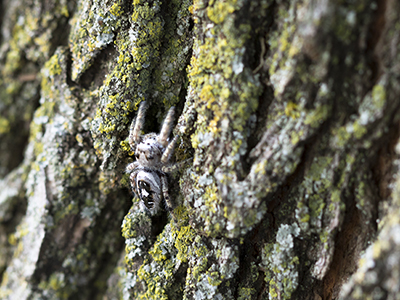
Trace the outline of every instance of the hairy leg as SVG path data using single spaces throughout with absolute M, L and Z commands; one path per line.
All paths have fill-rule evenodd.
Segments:
M 131 149 L 134 149 L 135 144 L 139 141 L 140 133 L 141 130 L 143 126 L 145 117 L 145 113 L 147 109 L 147 105 L 145 101 L 144 101 L 140 104 L 136 118 L 132 121 L 130 129 L 129 140 L 129 142 Z
M 168 211 L 172 211 L 173 210 L 173 206 L 171 200 L 169 196 L 168 189 L 168 182 L 166 174 L 161 176 L 162 187 L 162 191 L 164 200 Z
M 162 156 L 161 161 L 164 164 L 166 164 L 170 159 L 175 147 L 177 140 L 179 136 L 175 136 L 171 142 L 169 143 L 164 152 Z
M 167 115 L 165 119 L 159 135 L 158 138 L 158 140 L 164 147 L 167 146 L 169 136 L 171 132 L 173 124 L 175 111 L 175 107 L 171 107 L 167 114 Z

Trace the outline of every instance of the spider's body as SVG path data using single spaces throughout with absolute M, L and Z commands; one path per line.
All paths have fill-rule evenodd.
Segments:
M 151 168 L 159 169 L 162 167 L 161 160 L 162 153 L 166 150 L 157 140 L 157 135 L 154 133 L 150 133 L 145 135 L 144 135 L 139 143 L 136 147 L 135 152 L 135 156 L 137 161 L 140 165 L 145 166 Z
M 130 182 L 133 192 L 139 197 L 144 208 L 149 211 L 151 215 L 155 215 L 158 211 L 161 202 L 163 199 L 168 210 L 172 210 L 173 208 L 168 195 L 168 185 L 167 174 L 164 170 L 169 164 L 170 158 L 175 146 L 177 136 L 170 143 L 169 136 L 172 129 L 174 113 L 174 106 L 170 109 L 162 127 L 160 134 L 151 133 L 141 136 L 140 132 L 144 122 L 144 117 L 146 109 L 146 103 L 142 102 L 139 108 L 136 120 L 132 121 L 129 137 L 129 143 L 132 150 L 134 150 L 136 161 L 128 165 L 126 170 L 130 175 Z

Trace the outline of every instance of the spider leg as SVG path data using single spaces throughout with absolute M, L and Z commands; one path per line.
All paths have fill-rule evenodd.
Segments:
M 134 171 L 134 169 L 138 168 L 139 167 L 139 163 L 136 161 L 134 162 L 133 162 L 127 165 L 127 166 L 125 170 L 126 173 L 130 173 Z
M 136 196 L 137 197 L 139 197 L 138 188 L 137 189 L 136 178 L 138 173 L 137 171 L 133 171 L 135 172 L 131 173 L 130 178 L 130 182 L 132 190 Z
M 131 149 L 134 149 L 135 144 L 139 141 L 140 133 L 141 130 L 144 123 L 145 112 L 146 112 L 148 106 L 147 105 L 145 101 L 144 101 L 140 104 L 136 118 L 133 120 L 130 127 L 129 142 Z
M 166 118 L 165 119 L 159 135 L 158 137 L 158 141 L 165 147 L 167 145 L 169 136 L 172 129 L 174 118 L 175 111 L 175 107 L 171 107 L 167 114 Z
M 190 161 L 192 161 L 193 158 L 189 158 L 189 159 L 184 160 L 170 166 L 164 166 L 162 169 L 163 172 L 168 173 L 174 172 L 180 169 Z
M 173 210 L 173 206 L 171 202 L 171 200 L 169 196 L 168 189 L 168 185 L 167 176 L 163 174 L 164 175 L 161 175 L 162 190 L 164 201 L 165 199 L 166 208 L 168 211 L 172 211 Z
M 134 162 L 129 164 L 128 164 L 125 170 L 126 173 L 130 174 L 129 179 L 131 189 L 134 194 L 138 197 L 140 197 L 139 196 L 136 179 L 139 172 L 139 171 L 143 169 L 137 161 Z
M 162 164 L 166 164 L 170 159 L 175 147 L 177 140 L 179 136 L 177 134 L 173 139 L 168 145 L 165 150 L 161 158 L 161 160 Z

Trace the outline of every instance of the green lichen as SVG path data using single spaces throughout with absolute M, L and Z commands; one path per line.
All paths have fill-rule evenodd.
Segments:
M 237 1 L 229 1 L 225 2 L 211 1 L 208 6 L 207 9 L 207 15 L 211 21 L 217 24 L 221 23 L 226 19 L 228 15 L 233 13 L 238 7 L 237 6 Z
M 56 107 L 56 102 L 53 100 L 59 98 L 59 89 L 55 86 L 56 76 L 61 74 L 61 68 L 59 62 L 59 54 L 54 54 L 45 65 L 42 71 L 42 75 L 41 88 L 43 96 L 43 102 L 41 106 L 35 111 L 34 116 L 34 120 L 31 124 L 30 129 L 30 141 L 35 143 L 34 150 L 36 156 L 43 152 L 43 143 L 39 140 L 40 135 L 44 132 L 44 125 L 54 116 L 54 112 Z
M 54 50 L 51 46 L 56 28 L 65 26 L 65 19 L 57 8 L 65 6 L 65 1 L 60 1 L 51 6 L 51 14 L 48 10 L 50 5 L 39 9 L 33 4 L 19 5 L 7 7 L 4 12 L 5 16 L 4 22 L 8 24 L 5 29 L 2 44 L 3 51 L 1 55 L 0 78 L 0 96 L 2 104 L 0 115 L 8 121 L 8 126 L 0 126 L 0 133 L 2 137 L 2 147 L 0 159 L 0 177 L 4 177 L 6 169 L 16 167 L 10 155 L 14 146 L 24 144 L 24 140 L 28 134 L 29 123 L 32 119 L 33 113 L 37 106 L 37 96 L 40 89 L 40 69 L 47 60 Z
M 276 35 L 271 35 L 270 39 L 271 49 L 272 51 L 276 51 L 272 59 L 270 66 L 269 73 L 274 76 L 279 67 L 281 72 L 290 70 L 290 64 L 286 64 L 287 60 L 293 59 L 293 58 L 299 51 L 295 45 L 291 43 L 294 34 L 296 29 L 294 25 L 289 23 L 290 22 L 283 24 L 283 28 L 281 32 L 277 32 Z M 289 56 L 285 55 L 288 52 Z M 291 49 L 288 51 L 289 47 Z M 275 93 L 277 94 L 279 90 Z
M 104 1 L 95 2 L 91 5 L 87 6 L 82 2 L 78 2 L 78 9 L 81 13 L 77 15 L 71 20 L 72 28 L 70 37 L 70 41 L 72 56 L 72 80 L 77 81 L 83 73 L 92 65 L 94 60 L 101 49 L 112 43 L 116 32 L 121 28 L 126 20 L 126 15 L 123 9 L 125 3 L 121 0 L 114 3 L 110 6 L 102 2 Z
M 285 114 L 288 116 L 292 117 L 294 119 L 298 118 L 300 116 L 300 112 L 298 110 L 298 106 L 297 104 L 292 102 L 288 102 L 285 109 Z
M 143 281 L 146 282 L 147 286 L 146 292 L 142 294 L 136 296 L 135 299 L 158 299 L 167 300 L 168 298 L 164 287 L 160 283 L 161 276 L 155 276 L 151 273 L 146 270 L 147 266 L 146 261 L 145 262 L 139 269 L 137 273 L 138 274 L 138 278 Z
M 9 132 L 10 128 L 10 124 L 8 120 L 6 118 L 0 117 L 0 135 L 5 133 Z
M 59 60 L 59 56 L 58 54 L 54 54 L 45 64 L 43 69 L 42 70 L 42 76 L 41 87 L 43 91 L 45 97 L 51 99 L 56 99 L 58 98 L 58 94 L 56 93 L 60 92 L 55 88 L 55 76 L 60 75 L 61 73 L 61 69 Z
M 209 267 L 207 257 L 212 256 L 217 257 L 229 253 L 227 245 L 216 243 L 216 247 L 215 252 L 210 251 L 188 223 L 188 212 L 181 206 L 176 208 L 174 214 L 180 218 L 177 218 L 178 223 L 171 221 L 165 228 L 149 251 L 148 255 L 136 272 L 138 280 L 144 284 L 146 288 L 141 292 L 134 291 L 132 296 L 136 299 L 167 299 L 167 296 L 174 285 L 173 280 L 177 261 L 186 262 L 189 266 L 187 272 L 186 287 L 192 287 L 194 282 L 204 282 L 203 279 L 211 286 L 219 286 L 227 279 L 233 277 L 228 268 L 237 268 L 237 265 L 223 265 L 218 269 Z M 133 231 L 128 223 L 136 225 L 140 222 L 137 218 L 144 213 L 136 213 L 135 220 L 125 218 L 123 226 L 124 237 L 128 240 L 137 239 L 137 229 Z M 129 254 L 133 251 L 137 252 L 138 249 L 130 249 L 127 247 L 127 256 L 134 257 Z M 134 242 L 127 242 L 127 245 L 136 243 Z M 200 259 L 193 260 L 195 257 Z
M 92 132 L 95 138 L 95 148 L 104 159 L 103 165 L 109 163 L 108 159 L 113 160 L 123 152 L 133 153 L 127 143 L 120 144 L 120 148 L 116 147 L 115 136 L 120 132 L 125 132 L 131 121 L 131 114 L 138 109 L 139 103 L 145 100 L 158 103 L 164 103 L 157 117 L 159 122 L 163 119 L 162 112 L 178 102 L 182 86 L 184 82 L 184 69 L 189 49 L 190 41 L 187 30 L 189 25 L 189 1 L 178 2 L 169 4 L 167 9 L 168 13 L 166 21 L 161 9 L 161 2 L 133 1 L 132 12 L 129 21 L 130 27 L 115 34 L 114 43 L 118 51 L 118 57 L 107 76 L 103 84 L 99 89 L 99 106 L 92 123 Z M 110 10 L 112 14 L 125 14 L 114 7 Z M 116 28 L 129 25 L 122 20 Z M 177 55 L 181 58 L 176 60 Z
M 331 112 L 331 106 L 329 105 L 320 105 L 315 108 L 315 110 L 311 111 L 307 116 L 305 120 L 305 124 L 315 128 L 319 127 L 329 116 Z
M 178 251 L 177 258 L 183 262 L 187 262 L 188 247 L 190 246 L 196 235 L 195 231 L 193 229 L 190 225 L 186 226 L 182 226 L 180 229 L 175 241 L 175 246 Z
M 240 167 L 240 157 L 246 150 L 247 144 L 241 141 L 246 140 L 247 132 L 244 130 L 247 122 L 258 106 L 258 96 L 260 92 L 260 85 L 242 59 L 242 54 L 253 30 L 252 25 L 248 23 L 241 23 L 236 27 L 232 25 L 236 17 L 235 12 L 240 6 L 240 1 L 222 2 L 215 1 L 211 3 L 206 12 L 212 26 L 203 28 L 207 33 L 201 42 L 197 41 L 195 54 L 192 58 L 189 73 L 190 86 L 199 97 L 196 101 L 196 110 L 198 114 L 196 125 L 196 132 L 192 136 L 192 145 L 196 150 L 207 149 L 210 142 L 223 144 L 222 136 L 228 136 L 230 141 L 226 149 L 226 161 L 220 168 L 222 182 L 231 180 L 235 173 Z M 241 218 L 241 214 L 228 202 L 221 202 L 221 195 L 215 192 L 215 186 L 205 187 L 204 193 L 200 193 L 197 197 L 203 200 L 203 205 L 198 212 L 204 223 L 206 233 L 214 236 L 226 230 L 228 220 L 224 220 L 228 215 L 230 223 L 235 224 L 230 234 L 235 237 L 240 231 L 237 223 L 244 222 Z M 205 166 L 212 177 L 219 166 L 211 162 Z M 203 154 L 195 158 L 194 164 L 206 159 Z M 253 224 L 256 219 L 252 216 L 246 219 L 246 224 Z M 195 182 L 202 182 L 201 177 L 194 178 Z M 201 6 L 201 3 L 195 3 L 193 7 Z M 241 87 L 235 92 L 235 86 Z M 244 193 L 241 197 L 247 197 Z M 229 208 L 225 209 L 226 204 Z
M 283 299 L 290 299 L 292 294 L 296 290 L 299 281 L 297 267 L 299 264 L 299 258 L 295 253 L 294 242 L 294 238 L 298 236 L 300 232 L 296 223 L 289 225 L 281 225 L 276 236 L 276 243 L 268 243 L 264 245 L 262 252 L 262 265 L 266 267 L 265 280 L 269 286 L 269 293 L 270 297 L 278 294 L 279 293 Z
M 47 255 L 54 255 L 58 261 L 62 261 L 63 273 L 57 273 L 53 269 L 48 278 L 42 277 L 39 286 L 34 289 L 38 297 L 45 289 L 50 298 L 68 298 L 79 290 L 79 284 L 75 279 L 77 275 L 87 278 L 93 278 L 92 272 L 97 273 L 89 261 L 104 260 L 103 255 L 109 251 L 106 247 L 116 247 L 115 239 L 119 237 L 110 231 L 101 237 L 93 238 L 93 229 L 88 229 L 91 222 L 98 218 L 105 204 L 105 196 L 99 192 L 99 182 L 97 177 L 96 156 L 90 147 L 84 147 L 86 140 L 80 137 L 76 128 L 85 122 L 78 118 L 70 115 L 78 100 L 71 95 L 71 91 L 66 82 L 66 49 L 60 48 L 44 66 L 42 70 L 42 90 L 40 106 L 36 111 L 31 126 L 30 146 L 34 151 L 33 160 L 26 183 L 26 194 L 36 206 L 37 198 L 46 201 L 51 201 L 51 215 L 42 207 L 34 208 L 35 213 L 28 213 L 31 217 L 27 218 L 31 227 L 24 241 L 25 247 L 31 238 L 40 245 L 42 237 L 36 236 L 43 230 L 54 233 L 67 226 L 75 236 L 73 241 L 67 241 L 63 235 L 55 242 L 65 245 L 57 249 L 57 254 L 50 250 Z M 44 195 L 40 187 L 45 185 L 46 180 L 55 185 L 48 189 L 48 194 Z M 16 257 L 24 255 L 26 261 L 27 251 L 24 247 L 20 253 L 15 252 Z M 81 148 L 78 152 L 67 150 L 75 147 L 74 143 L 78 143 Z M 99 279 L 100 290 L 104 288 L 104 279 Z M 103 216 L 102 221 L 111 224 L 110 220 Z M 107 246 L 101 244 L 99 239 L 106 241 Z M 81 239 L 84 233 L 86 239 L 81 243 Z M 34 253 L 36 245 L 29 250 Z M 61 155 L 60 148 L 64 151 Z M 72 138 L 67 142 L 68 137 Z
M 188 223 L 188 214 L 186 210 L 182 205 L 175 209 L 174 214 L 177 218 L 177 223 L 173 220 L 167 225 L 162 233 L 157 237 L 157 240 L 149 250 L 144 247 L 145 241 L 150 236 L 143 236 L 143 225 L 147 228 L 151 227 L 151 222 L 146 213 L 137 208 L 133 210 L 125 217 L 122 228 L 123 235 L 126 240 L 126 254 L 125 261 L 129 269 L 132 268 L 138 260 L 144 259 L 141 264 L 136 270 L 132 270 L 139 280 L 147 287 L 143 292 L 133 291 L 134 299 L 166 299 L 168 293 L 178 288 L 174 283 L 174 274 L 176 271 L 176 265 L 178 261 L 187 262 L 186 257 L 192 255 L 193 245 L 196 235 L 194 231 Z
M 377 84 L 379 85 L 375 85 L 372 90 L 372 96 L 373 104 L 376 108 L 377 109 L 382 109 L 383 107 L 386 102 L 386 90 L 384 86 Z
M 245 282 L 241 282 L 238 288 L 238 299 L 252 299 L 257 293 L 257 289 L 255 288 L 254 287 L 259 277 L 259 267 L 256 263 L 252 262 L 251 264 L 251 268 L 250 272 L 248 272 L 250 276 L 246 277 L 244 281 Z
M 72 291 L 65 288 L 64 274 L 60 273 L 53 273 L 47 281 L 42 280 L 39 284 L 38 286 L 40 289 L 48 291 L 49 295 L 58 299 L 66 299 L 70 296 Z

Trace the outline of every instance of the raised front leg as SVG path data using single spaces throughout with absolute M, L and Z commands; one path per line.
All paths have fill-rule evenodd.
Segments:
M 175 107 L 171 107 L 167 114 L 166 118 L 165 119 L 159 135 L 158 137 L 158 141 L 160 142 L 162 146 L 166 147 L 168 143 L 168 139 L 172 129 L 173 125 L 175 111 Z
M 133 120 L 130 127 L 129 142 L 131 149 L 134 150 L 134 148 L 135 144 L 139 142 L 140 132 L 143 126 L 144 122 L 145 113 L 147 108 L 147 105 L 145 101 L 144 101 L 140 104 L 136 118 Z

